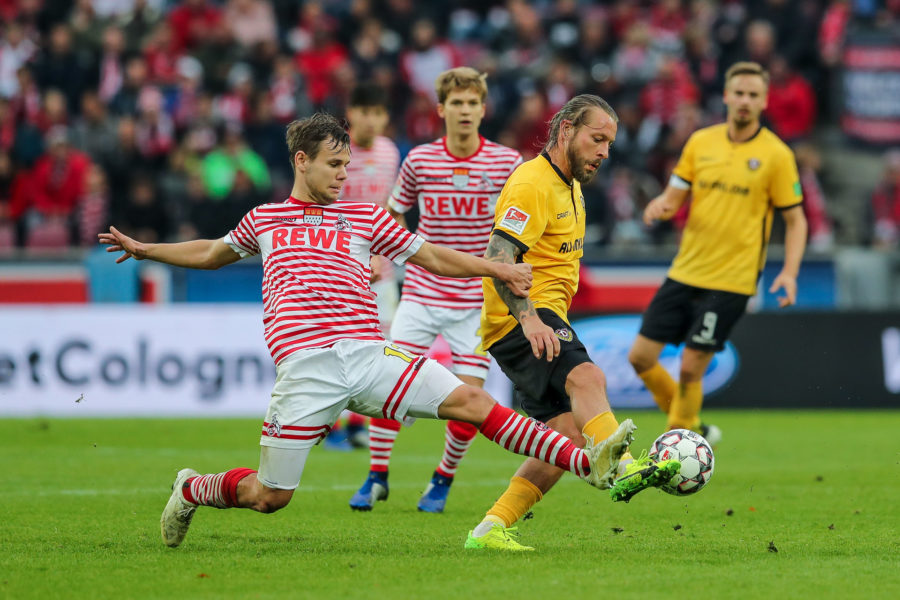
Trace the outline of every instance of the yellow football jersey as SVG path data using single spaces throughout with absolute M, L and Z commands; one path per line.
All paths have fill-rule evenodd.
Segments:
M 690 137 L 672 174 L 690 185 L 692 196 L 689 215 L 678 253 L 668 273 L 670 278 L 688 285 L 749 295 L 753 295 L 766 258 L 766 249 L 773 221 L 773 208 L 784 209 L 799 205 L 802 201 L 798 172 L 793 153 L 774 133 L 763 127 L 751 140 L 735 144 L 728 137 L 726 123 L 698 130 Z
M 543 154 L 517 167 L 506 183 L 496 204 L 493 235 L 500 235 L 514 243 L 523 252 L 522 259 L 533 266 L 533 285 L 529 294 L 536 308 L 549 308 L 568 322 L 567 312 L 578 285 L 580 259 L 582 255 L 585 230 L 585 207 L 580 185 L 577 181 L 567 181 L 547 155 Z M 484 348 L 488 349 L 516 326 L 517 322 L 497 293 L 492 279 L 483 279 L 484 300 L 481 319 L 481 332 Z

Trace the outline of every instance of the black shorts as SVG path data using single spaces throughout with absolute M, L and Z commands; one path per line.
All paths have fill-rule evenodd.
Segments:
M 746 295 L 691 286 L 667 278 L 658 290 L 643 316 L 640 334 L 657 342 L 676 344 L 685 343 L 687 347 L 704 351 L 717 352 L 722 350 L 731 331 L 745 311 L 750 296 Z
M 560 354 L 550 363 L 544 358 L 535 358 L 530 344 L 519 325 L 489 348 L 490 353 L 514 385 L 516 398 L 527 415 L 540 421 L 545 422 L 561 414 L 571 411 L 571 402 L 565 391 L 566 378 L 573 368 L 585 362 L 592 362 L 585 348 L 569 324 L 550 309 L 538 308 L 537 312 L 543 322 L 554 330 L 560 342 Z

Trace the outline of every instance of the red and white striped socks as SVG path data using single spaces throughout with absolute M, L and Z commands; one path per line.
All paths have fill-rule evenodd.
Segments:
M 446 428 L 444 452 L 440 463 L 436 470 L 439 475 L 450 478 L 454 476 L 458 466 L 478 432 L 478 428 L 471 424 L 458 421 L 448 421 Z
M 381 472 L 387 472 L 392 451 L 401 426 L 400 422 L 388 419 L 381 419 L 373 417 L 370 422 L 369 431 L 370 471 Z
M 258 471 L 247 468 L 237 468 L 226 472 L 196 476 L 186 479 L 182 489 L 182 494 L 187 501 L 195 504 L 220 508 L 229 508 L 237 506 L 237 486 L 242 479 Z
M 582 478 L 590 472 L 589 460 L 585 452 L 574 445 L 570 439 L 542 423 L 522 416 L 510 409 L 496 404 L 480 427 L 480 432 L 492 441 L 512 452 L 536 458 L 573 473 Z

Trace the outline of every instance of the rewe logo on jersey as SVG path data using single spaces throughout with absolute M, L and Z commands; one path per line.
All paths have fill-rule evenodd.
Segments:
M 352 235 L 349 231 L 337 231 L 333 229 L 325 228 L 284 227 L 272 230 L 272 248 L 275 249 L 296 246 L 308 246 L 332 250 L 349 254 Z
M 423 198 L 424 209 L 426 213 L 442 216 L 487 216 L 493 213 L 490 206 L 490 198 L 487 196 L 441 196 L 437 197 L 425 196 Z

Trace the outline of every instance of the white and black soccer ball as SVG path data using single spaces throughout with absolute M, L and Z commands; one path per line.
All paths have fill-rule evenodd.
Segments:
M 680 472 L 675 475 L 668 483 L 660 487 L 663 491 L 678 496 L 690 495 L 696 493 L 706 485 L 712 476 L 714 469 L 714 457 L 712 449 L 706 439 L 696 432 L 685 429 L 677 429 L 666 432 L 657 438 L 652 445 L 649 454 L 651 458 L 658 460 L 677 459 L 681 464 Z

